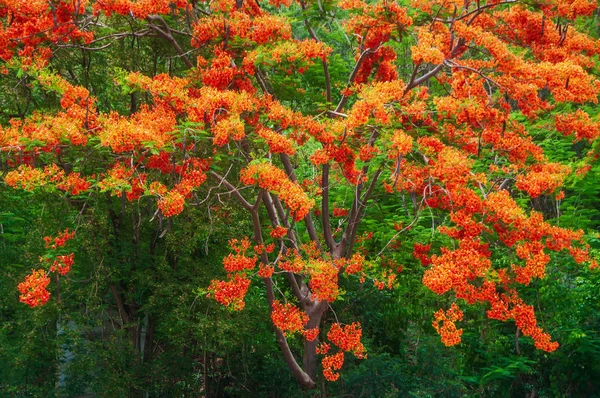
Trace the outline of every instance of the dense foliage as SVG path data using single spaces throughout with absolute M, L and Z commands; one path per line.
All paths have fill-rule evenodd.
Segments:
M 210 2 L 128 0 L 28 1 L 0 0 L 0 148 L 3 182 L 0 193 L 2 324 L 0 331 L 0 391 L 7 396 L 416 396 L 600 396 L 599 279 L 594 258 L 600 246 L 598 188 L 598 58 L 597 3 L 589 0 L 497 1 L 278 1 L 219 0 Z

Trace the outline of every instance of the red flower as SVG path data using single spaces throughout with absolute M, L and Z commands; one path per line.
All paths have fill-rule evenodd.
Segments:
M 25 281 L 18 285 L 18 289 L 21 293 L 20 297 L 20 301 L 32 307 L 43 305 L 49 300 L 50 294 L 46 289 L 50 281 L 50 279 L 45 271 L 41 269 L 37 270 L 33 270 L 31 274 L 26 277 Z

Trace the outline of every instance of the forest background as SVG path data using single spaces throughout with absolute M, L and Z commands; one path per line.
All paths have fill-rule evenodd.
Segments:
M 600 397 L 600 278 L 592 260 L 600 249 L 600 167 L 597 163 L 599 18 L 596 1 L 300 1 L 28 1 L 0 0 L 0 140 L 3 183 L 0 187 L 0 395 L 10 397 L 95 396 L 110 397 L 233 396 Z M 506 219 L 491 205 L 494 198 L 513 214 Z M 504 305 L 505 311 L 491 316 L 489 310 Z M 328 355 L 324 342 L 340 352 Z

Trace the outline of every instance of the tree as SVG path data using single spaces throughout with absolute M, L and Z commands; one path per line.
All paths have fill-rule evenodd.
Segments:
M 464 316 L 457 302 L 488 303 L 488 317 L 514 323 L 541 350 L 554 351 L 559 345 L 539 326 L 532 306 L 520 299 L 517 287 L 543 277 L 552 252 L 568 251 L 578 263 L 591 262 L 582 232 L 561 228 L 530 207 L 526 199 L 560 205 L 563 181 L 571 172 L 586 173 L 585 165 L 596 158 L 594 143 L 600 134 L 598 121 L 583 110 L 558 115 L 547 130 L 573 136 L 584 147 L 577 171 L 548 157 L 522 120 L 537 120 L 562 104 L 597 103 L 600 83 L 596 78 L 598 42 L 585 31 L 597 4 L 591 1 L 432 1 L 424 2 L 302 1 L 211 1 L 101 1 L 3 2 L 0 7 L 3 72 L 23 83 L 28 98 L 1 132 L 6 184 L 16 188 L 64 191 L 76 205 L 104 191 L 138 207 L 156 198 L 155 218 L 168 226 L 186 207 L 212 204 L 226 196 L 236 200 L 252 222 L 252 236 L 230 240 L 232 252 L 222 260 L 228 278 L 213 281 L 206 291 L 219 302 L 240 311 L 252 279 L 262 279 L 278 343 L 288 367 L 304 388 L 315 388 L 319 354 L 325 379 L 337 380 L 347 351 L 360 358 L 365 355 L 359 323 L 323 325 L 323 315 L 342 294 L 339 278 L 372 279 L 378 288 L 391 288 L 409 253 L 424 265 L 423 283 L 436 294 L 453 293 L 453 303 L 435 313 L 433 325 L 446 345 L 459 344 L 462 332 L 456 325 Z M 156 74 L 156 65 L 114 70 L 113 77 L 123 90 L 118 101 L 98 101 L 90 90 L 76 82 L 75 73 L 57 64 L 61 51 L 104 52 L 128 37 L 133 44 L 157 38 L 170 46 L 169 73 Z M 22 287 L 23 299 L 31 305 L 47 300 L 48 270 L 35 270 Z M 59 101 L 60 109 L 32 102 L 32 90 Z M 412 243 L 411 230 L 427 226 L 431 236 Z M 303 359 L 298 361 L 291 336 L 301 332 Z M 119 305 L 125 323 L 129 309 Z

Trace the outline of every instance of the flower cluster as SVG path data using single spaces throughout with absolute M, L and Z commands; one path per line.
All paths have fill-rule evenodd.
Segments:
M 283 153 L 289 155 L 293 155 L 297 152 L 293 146 L 293 141 L 284 136 L 266 128 L 259 128 L 257 131 L 258 136 L 262 138 L 267 144 L 271 153 Z
M 374 281 L 374 285 L 378 290 L 382 290 L 387 287 L 387 289 L 391 290 L 394 286 L 394 281 L 395 283 L 397 277 L 395 273 L 390 270 L 384 270 L 382 274 L 382 280 L 375 279 Z
M 416 242 L 413 246 L 414 250 L 413 251 L 413 256 L 418 259 L 423 267 L 425 267 L 431 264 L 431 258 L 428 254 L 431 249 L 431 244 L 425 245 L 417 243 Z
M 354 322 L 353 324 L 342 326 L 338 323 L 334 323 L 327 335 L 328 339 L 342 350 L 347 352 L 351 352 L 359 359 L 364 357 L 365 353 L 365 349 L 362 343 L 361 344 L 362 331 L 360 323 Z
M 374 72 L 376 81 L 392 81 L 398 77 L 394 62 L 396 58 L 396 52 L 384 44 L 390 40 L 394 34 L 398 34 L 414 22 L 408 14 L 407 8 L 395 3 L 371 3 L 358 0 L 344 0 L 338 4 L 344 9 L 350 10 L 351 15 L 346 24 L 346 29 L 350 35 L 357 37 L 361 48 L 378 49 L 380 51 L 374 51 L 363 55 L 364 59 L 359 68 L 355 79 L 355 83 L 365 83 Z
M 214 138 L 213 143 L 218 146 L 222 146 L 228 143 L 230 138 L 237 141 L 242 140 L 245 136 L 245 130 L 243 121 L 236 115 L 232 115 L 217 122 L 213 128 L 212 131 Z
M 412 57 L 415 64 L 426 63 L 438 65 L 437 64 L 442 64 L 449 51 L 450 35 L 451 33 L 446 25 L 438 22 L 426 27 L 424 26 L 417 28 L 418 44 L 419 45 L 411 47 Z
M 344 272 L 349 275 L 356 274 L 362 272 L 364 268 L 365 264 L 365 257 L 359 253 L 355 253 L 350 259 L 343 258 L 336 260 L 335 264 L 338 269 L 344 268 Z
M 173 190 L 168 192 L 159 199 L 158 203 L 158 207 L 162 213 L 166 217 L 170 217 L 179 214 L 183 211 L 185 202 L 185 197 L 178 190 Z
M 282 238 L 283 237 L 287 235 L 288 229 L 284 227 L 280 226 L 277 226 L 270 232 L 270 236 L 276 239 Z
M 487 317 L 505 321 L 513 318 L 525 335 L 533 338 L 537 348 L 548 351 L 556 350 L 557 344 L 550 341 L 550 336 L 537 326 L 532 307 L 523 303 L 514 287 L 517 284 L 528 285 L 533 278 L 544 278 L 547 266 L 551 258 L 547 251 L 567 250 L 577 262 L 590 262 L 592 268 L 596 263 L 590 259 L 588 247 L 582 243 L 583 231 L 571 231 L 546 223 L 540 213 L 532 212 L 528 215 L 505 190 L 489 193 L 485 199 L 481 199 L 471 191 L 463 188 L 456 197 L 450 217 L 455 227 L 440 227 L 439 231 L 457 240 L 458 246 L 452 249 L 442 248 L 440 255 L 431 255 L 431 266 L 424 272 L 423 283 L 438 295 L 453 290 L 455 295 L 471 304 L 477 302 L 487 302 L 490 306 Z M 492 267 L 490 247 L 481 239 L 483 234 L 497 234 L 498 241 L 513 249 L 519 261 L 507 267 Z M 458 309 L 455 314 L 440 312 L 436 313 L 434 325 L 442 337 L 445 344 L 457 344 L 460 340 L 460 331 L 453 325 Z M 420 258 L 429 250 L 426 246 L 415 246 L 415 257 Z
M 174 8 L 184 9 L 188 6 L 187 1 L 183 0 L 100 0 L 94 3 L 94 12 L 96 13 L 102 12 L 108 16 L 114 13 L 126 16 L 130 15 L 142 20 L 153 14 L 170 14 Z
M 325 378 L 329 381 L 334 381 L 338 380 L 340 376 L 339 372 L 335 372 L 342 368 L 344 361 L 344 351 L 340 351 L 335 354 L 325 356 L 322 360 L 323 374 Z
M 293 128 L 296 143 L 301 144 L 305 142 L 308 136 L 312 137 L 319 142 L 325 145 L 331 144 L 334 140 L 334 136 L 330 133 L 322 123 L 320 123 L 310 116 L 306 116 L 299 112 L 295 112 L 274 99 L 268 97 L 263 100 L 261 105 L 264 110 L 266 115 L 271 122 L 276 123 L 283 129 Z
M 69 40 L 76 42 L 82 41 L 89 44 L 93 38 L 93 33 L 82 29 L 75 15 L 83 15 L 89 3 L 88 0 L 77 2 L 58 2 L 54 4 L 42 1 L 33 1 L 25 2 L 17 0 L 7 0 L 2 3 L 0 14 L 3 18 L 10 14 L 10 23 L 0 29 L 0 59 L 7 62 L 18 54 L 24 66 L 30 65 L 35 61 L 40 66 L 45 66 L 53 53 L 44 45 Z
M 20 301 L 32 307 L 46 304 L 49 299 L 50 295 L 46 288 L 50 282 L 50 279 L 47 273 L 42 269 L 37 270 L 33 270 L 31 274 L 26 277 L 25 281 L 19 284 L 18 289 L 21 294 L 20 297 Z
M 345 217 L 348 213 L 348 209 L 342 208 L 340 208 L 335 205 L 334 204 L 333 213 L 333 217 Z
M 174 138 L 172 133 L 175 129 L 177 123 L 174 111 L 165 106 L 156 105 L 152 108 L 144 105 L 140 110 L 129 117 L 125 117 L 113 112 L 107 116 L 102 117 L 100 120 L 102 127 L 98 135 L 103 146 L 110 147 L 115 153 L 130 152 L 137 148 L 141 148 L 148 146 L 159 149 L 172 142 Z
M 308 198 L 306 194 L 299 185 L 291 181 L 287 176 L 284 171 L 269 163 L 257 163 L 250 165 L 241 172 L 240 179 L 243 183 L 249 185 L 258 184 L 259 187 L 269 190 L 279 195 L 281 199 L 291 210 L 295 221 L 299 221 L 303 219 L 314 205 L 314 200 Z
M 229 273 L 237 272 L 245 270 L 251 270 L 255 268 L 257 260 L 256 256 L 252 257 L 248 257 L 243 254 L 230 254 L 223 259 L 224 269 Z
M 74 263 L 74 253 L 64 254 L 57 254 L 57 251 L 66 246 L 67 242 L 75 237 L 75 231 L 69 231 L 68 228 L 63 231 L 59 232 L 56 237 L 46 235 L 43 239 L 45 243 L 45 247 L 51 251 L 44 256 L 40 257 L 40 263 L 45 264 L 50 263 L 49 272 L 42 269 L 34 270 L 23 282 L 18 285 L 18 290 L 21 292 L 20 301 L 32 307 L 46 304 L 51 294 L 47 291 L 47 287 L 50 282 L 49 273 L 56 272 L 63 276 L 69 272 Z
M 55 187 L 72 195 L 77 195 L 90 189 L 91 183 L 81 176 L 78 172 L 73 172 L 67 175 L 55 165 L 46 166 L 42 169 L 34 168 L 28 165 L 24 164 L 17 169 L 9 172 L 5 177 L 5 182 L 12 187 L 32 191 L 37 188 L 42 187 Z
M 261 264 L 257 273 L 258 276 L 262 278 L 269 278 L 273 275 L 274 271 L 274 267 L 269 265 L 265 265 Z
M 310 276 L 309 286 L 313 293 L 314 298 L 321 301 L 323 300 L 331 302 L 336 300 L 339 294 L 338 275 L 338 270 L 332 262 L 320 259 L 316 259 L 309 262 L 307 266 Z
M 75 235 L 75 231 L 71 231 L 70 232 L 68 228 L 63 231 L 59 233 L 56 237 L 48 236 L 44 236 L 45 247 L 54 249 L 65 246 L 66 242 L 71 239 L 73 239 Z
M 292 253 L 294 254 L 288 255 L 279 262 L 278 265 L 281 270 L 298 274 L 302 273 L 305 269 L 307 264 L 298 253 Z
M 56 256 L 56 258 L 53 262 L 49 270 L 51 272 L 57 272 L 63 276 L 67 274 L 70 270 L 74 262 L 74 253 L 66 255 L 60 255 Z
M 329 343 L 323 343 L 316 347 L 316 353 L 325 355 L 322 360 L 323 375 L 329 381 L 335 381 L 339 379 L 340 375 L 338 371 L 342 368 L 344 361 L 344 352 L 352 352 L 357 358 L 361 359 L 365 357 L 365 350 L 363 345 L 360 341 L 362 334 L 360 323 L 356 322 L 343 327 L 338 323 L 334 323 L 326 337 L 341 350 L 334 354 L 328 354 L 331 347 Z
M 251 281 L 243 274 L 236 274 L 234 277 L 227 281 L 212 280 L 209 289 L 209 295 L 214 297 L 214 299 L 223 305 L 226 306 L 232 305 L 234 310 L 242 310 L 245 306 L 244 299 Z
M 44 237 L 45 247 L 53 250 L 47 255 L 39 258 L 41 263 L 50 263 L 49 272 L 56 272 L 63 276 L 69 272 L 74 263 L 74 253 L 70 253 L 65 255 L 61 254 L 56 254 L 55 250 L 59 248 L 64 247 L 69 240 L 73 239 L 75 235 L 74 231 L 70 232 L 68 228 L 61 232 L 56 237 L 48 236 Z
M 251 281 L 245 273 L 256 268 L 256 264 L 258 259 L 256 255 L 262 252 L 262 250 L 268 251 L 272 249 L 259 246 L 253 247 L 255 255 L 251 257 L 246 254 L 251 248 L 251 241 L 246 237 L 240 240 L 236 239 L 229 240 L 229 245 L 235 254 L 231 253 L 223 259 L 224 268 L 228 273 L 226 281 L 212 280 L 209 289 L 209 296 L 211 296 L 220 303 L 226 306 L 232 305 L 234 310 L 240 310 L 244 308 L 245 304 L 244 299 Z M 261 264 L 258 273 L 260 277 L 267 278 L 271 276 L 275 268 L 271 266 Z
M 271 318 L 275 326 L 285 334 L 289 332 L 294 333 L 303 331 L 304 327 L 308 321 L 308 315 L 296 306 L 290 303 L 281 304 L 278 300 L 275 300 L 272 305 Z
M 556 130 L 565 135 L 575 134 L 575 138 L 578 140 L 584 140 L 592 141 L 600 137 L 600 122 L 594 120 L 584 111 L 579 109 L 574 113 L 556 115 Z
M 72 195 L 79 195 L 80 193 L 88 191 L 91 187 L 91 183 L 85 179 L 81 177 L 79 173 L 73 172 L 68 175 L 60 182 L 56 185 L 58 189 L 62 190 L 71 194 Z
M 306 329 L 303 332 L 303 334 L 304 338 L 308 341 L 314 341 L 318 336 L 320 331 L 318 327 L 314 327 L 316 328 Z
M 131 190 L 131 180 L 134 170 L 121 163 L 116 163 L 107 171 L 97 185 L 101 192 L 107 191 L 119 197 L 124 193 Z
M 443 343 L 447 346 L 453 346 L 460 343 L 463 330 L 461 329 L 457 329 L 454 322 L 462 320 L 463 316 L 463 313 L 457 305 L 453 303 L 448 311 L 445 312 L 441 309 L 434 314 L 435 319 L 432 325 L 440 335 Z
M 165 186 L 155 181 L 151 183 L 147 193 L 159 195 L 158 206 L 165 218 L 180 214 L 183 211 L 186 197 L 190 197 L 193 190 L 205 182 L 207 177 L 205 173 L 208 167 L 208 162 L 202 159 L 192 157 L 185 160 L 182 164 L 171 169 L 182 177 L 172 190 L 169 191 Z M 145 192 L 145 182 L 146 178 L 144 174 L 140 174 L 140 178 L 132 179 L 132 187 L 128 197 L 130 201 L 139 198 L 140 195 Z M 162 168 L 162 170 L 167 170 L 161 160 L 157 159 L 154 164 L 158 168 Z
M 528 193 L 533 199 L 544 193 L 552 193 L 561 187 L 565 178 L 571 172 L 570 167 L 559 163 L 546 163 L 531 166 L 527 172 L 516 177 L 516 187 Z
M 413 138 L 401 130 L 395 130 L 391 138 L 391 147 L 388 153 L 388 159 L 395 159 L 412 151 L 413 147 Z
M 525 304 L 519 299 L 514 299 L 515 302 L 511 314 L 515 321 L 518 328 L 522 331 L 524 335 L 532 337 L 535 343 L 536 348 L 549 352 L 555 351 L 559 345 L 557 342 L 552 342 L 549 334 L 544 332 L 541 328 L 537 326 L 537 322 L 535 316 L 533 307 Z

